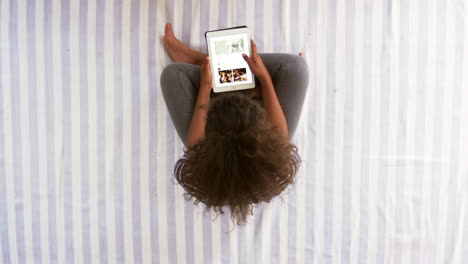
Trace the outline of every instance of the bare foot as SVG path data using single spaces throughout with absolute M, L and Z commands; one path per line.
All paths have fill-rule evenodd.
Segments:
M 264 97 L 262 95 L 261 84 L 256 84 L 256 87 L 253 89 L 251 89 L 247 90 L 247 94 L 249 98 L 256 100 L 260 100 Z
M 304 54 L 301 52 L 299 52 L 298 56 L 299 54 L 299 56 L 304 58 Z
M 165 34 L 163 38 L 163 42 L 165 49 L 171 58 L 175 62 L 181 62 L 198 65 L 201 65 L 204 59 L 208 55 L 191 49 L 186 46 L 175 37 L 170 24 L 165 24 Z

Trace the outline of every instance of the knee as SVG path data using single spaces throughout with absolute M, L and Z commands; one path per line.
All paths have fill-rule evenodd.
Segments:
M 298 70 L 308 72 L 308 66 L 305 59 L 304 58 L 297 55 L 289 54 L 288 53 L 285 57 L 283 64 L 289 68 Z
M 284 70 L 287 77 L 288 75 L 288 79 L 292 79 L 298 82 L 303 86 L 307 86 L 308 85 L 309 77 L 309 69 L 306 61 L 304 58 L 297 55 L 287 54 L 287 55 L 282 63 L 282 67 Z
M 166 66 L 163 70 L 160 77 L 160 82 L 162 93 L 165 98 L 182 97 L 193 97 L 195 93 L 196 88 L 196 84 L 199 83 L 199 70 L 196 66 L 188 64 L 180 63 L 174 63 Z
M 173 96 L 177 95 L 183 92 L 182 90 L 186 89 L 186 86 L 190 87 L 190 82 L 189 78 L 184 70 L 183 66 L 178 63 L 174 63 L 166 66 L 163 70 L 160 77 L 160 84 L 162 92 L 164 97 Z
M 287 53 L 289 54 L 282 54 L 283 56 L 283 61 L 288 64 L 301 64 L 305 63 L 305 61 L 304 57 L 299 56 L 295 54 L 291 54 Z
M 180 72 L 181 71 L 179 66 L 176 64 L 168 64 L 163 70 L 161 74 L 160 80 L 161 88 L 163 91 L 173 84 L 174 82 L 175 79 L 176 81 L 178 77 Z

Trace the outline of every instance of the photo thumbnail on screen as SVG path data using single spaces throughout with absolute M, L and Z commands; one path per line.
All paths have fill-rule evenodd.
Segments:
M 247 81 L 247 69 L 245 68 L 236 68 L 238 69 L 219 70 L 218 73 L 219 82 L 222 83 L 227 83 L 236 82 Z
M 232 71 L 233 77 L 235 82 L 243 81 L 247 81 L 246 75 L 247 71 L 246 68 L 239 68 L 237 69 L 233 69 Z
M 231 54 L 236 53 L 241 53 L 245 52 L 245 45 L 244 40 L 243 38 L 240 38 L 236 39 L 232 39 L 215 41 L 215 51 L 217 55 Z
M 232 74 L 232 70 L 221 70 L 223 71 L 218 71 L 219 77 L 219 82 L 222 83 L 229 83 L 233 81 Z

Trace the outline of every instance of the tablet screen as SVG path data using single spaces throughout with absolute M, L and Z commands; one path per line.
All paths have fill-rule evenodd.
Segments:
M 236 34 L 224 36 L 212 37 L 210 39 L 210 53 L 212 57 L 212 68 L 214 69 L 213 76 L 216 86 L 221 87 L 246 84 L 251 83 L 253 78 L 248 65 L 242 57 L 242 53 L 250 55 L 250 42 L 246 33 L 242 33 L 240 34 Z

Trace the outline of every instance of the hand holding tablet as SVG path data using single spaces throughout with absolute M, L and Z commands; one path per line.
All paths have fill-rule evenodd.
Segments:
M 210 62 L 208 57 L 206 57 L 206 58 L 201 65 L 200 78 L 200 89 L 206 89 L 211 90 L 212 84 L 212 73 L 210 69 Z
M 213 88 L 214 92 L 223 92 L 240 90 L 254 88 L 255 84 L 254 76 L 247 61 L 243 58 L 243 54 L 250 55 L 250 36 L 247 26 L 239 27 L 219 30 L 206 32 L 205 35 L 207 42 L 211 68 L 213 76 Z M 251 62 L 254 63 L 253 57 Z
M 250 69 L 255 76 L 257 76 L 258 79 L 262 81 L 266 79 L 271 78 L 269 74 L 260 57 L 258 56 L 257 51 L 256 45 L 253 40 L 251 40 L 251 44 L 252 54 L 250 58 L 247 54 L 243 54 L 243 56 L 245 60 L 248 64 Z

